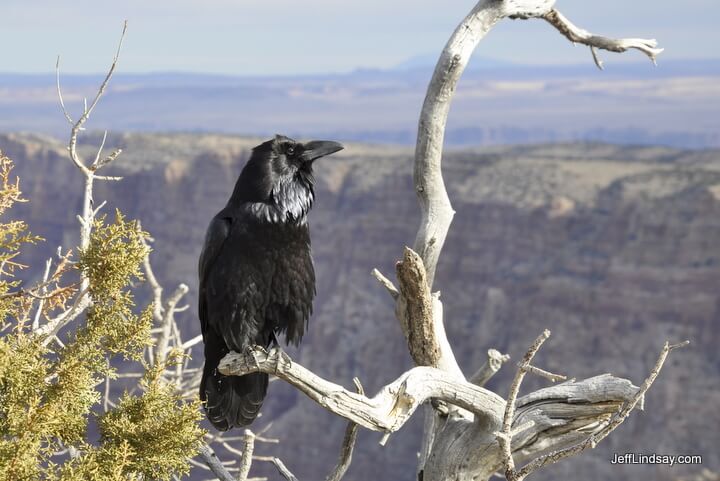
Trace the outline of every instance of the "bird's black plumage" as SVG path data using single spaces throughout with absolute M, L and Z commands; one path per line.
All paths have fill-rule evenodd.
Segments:
M 315 293 L 315 277 L 310 248 L 310 238 L 307 216 L 314 199 L 313 163 L 317 158 L 339 151 L 343 147 L 336 142 L 316 141 L 303 144 L 283 136 L 277 136 L 255 148 L 240 175 L 227 205 L 211 221 L 199 261 L 199 314 L 205 347 L 205 364 L 199 392 L 209 420 L 219 431 L 250 424 L 258 414 L 267 390 L 268 378 L 267 374 L 255 373 L 239 377 L 222 375 L 217 370 L 218 362 L 231 350 L 240 352 L 253 345 L 269 346 L 283 332 L 287 342 L 297 345 L 305 332 Z

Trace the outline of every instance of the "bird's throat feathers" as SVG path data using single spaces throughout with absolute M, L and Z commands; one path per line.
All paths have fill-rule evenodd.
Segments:
M 298 171 L 292 176 L 286 176 L 276 179 L 265 199 L 261 201 L 249 199 L 234 203 L 233 208 L 238 208 L 246 213 L 251 215 L 261 221 L 272 223 L 288 223 L 303 224 L 307 222 L 307 216 L 314 202 L 314 180 L 311 172 L 305 171 Z

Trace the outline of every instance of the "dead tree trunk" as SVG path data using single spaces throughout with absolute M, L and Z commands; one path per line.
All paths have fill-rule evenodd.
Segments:
M 554 8 L 554 0 L 481 0 L 455 30 L 441 54 L 429 86 L 419 121 L 413 178 L 423 217 L 412 249 L 407 248 L 397 268 L 398 288 L 376 269 L 373 274 L 396 300 L 396 314 L 406 338 L 411 356 L 418 367 L 402 374 L 373 397 L 351 391 L 321 378 L 295 363 L 278 349 L 267 352 L 260 348 L 244 353 L 229 353 L 220 364 L 220 371 L 231 376 L 263 371 L 274 374 L 294 386 L 327 410 L 367 429 L 389 433 L 398 431 L 419 406 L 424 405 L 426 418 L 422 449 L 417 472 L 422 481 L 484 481 L 500 470 L 510 480 L 520 480 L 537 469 L 593 447 L 619 425 L 639 403 L 659 372 L 668 353 L 683 344 L 665 345 L 649 376 L 640 387 L 607 374 L 580 381 L 571 380 L 518 398 L 520 384 L 527 373 L 537 374 L 553 382 L 566 379 L 533 366 L 530 362 L 550 334 L 547 330 L 536 340 L 520 363 L 509 394 L 502 397 L 481 387 L 508 358 L 493 350 L 488 352 L 488 362 L 468 381 L 459 366 L 444 331 L 442 304 L 437 293 L 432 293 L 435 270 L 454 213 L 443 180 L 441 162 L 445 125 L 456 85 L 476 45 L 497 22 L 505 18 L 520 19 L 540 18 L 547 21 L 571 41 L 589 46 L 596 64 L 601 68 L 596 49 L 622 52 L 630 48 L 639 49 L 652 60 L 661 52 L 654 40 L 634 39 L 611 39 L 594 35 L 575 26 Z

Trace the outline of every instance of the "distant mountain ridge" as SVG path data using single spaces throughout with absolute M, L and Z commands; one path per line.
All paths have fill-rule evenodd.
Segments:
M 450 146 L 586 141 L 599 141 L 626 144 L 663 145 L 685 148 L 720 147 L 720 130 L 716 126 L 720 103 L 720 60 L 660 60 L 657 68 L 647 61 L 608 63 L 601 73 L 591 61 L 578 65 L 518 65 L 500 61 L 475 58 L 459 83 L 448 126 L 446 142 Z M 244 77 L 187 73 L 117 74 L 88 127 L 103 130 L 147 132 L 219 132 L 265 136 L 279 132 L 304 137 L 332 136 L 344 140 L 413 145 L 418 115 L 434 65 L 431 55 L 410 60 L 388 70 L 363 69 L 341 74 L 289 76 Z M 64 135 L 66 126 L 58 106 L 54 74 L 0 74 L 0 132 L 28 131 Z M 93 96 L 102 75 L 63 75 L 61 79 L 66 103 L 72 112 L 77 112 L 84 98 Z

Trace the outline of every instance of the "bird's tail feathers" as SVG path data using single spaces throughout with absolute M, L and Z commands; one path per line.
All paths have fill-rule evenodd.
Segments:
M 221 431 L 225 431 L 235 426 L 248 426 L 258 415 L 267 391 L 269 376 L 264 373 L 254 373 L 241 376 L 226 376 L 218 373 L 216 368 L 209 369 L 206 364 L 201 383 L 201 398 L 208 418 L 215 428 Z

